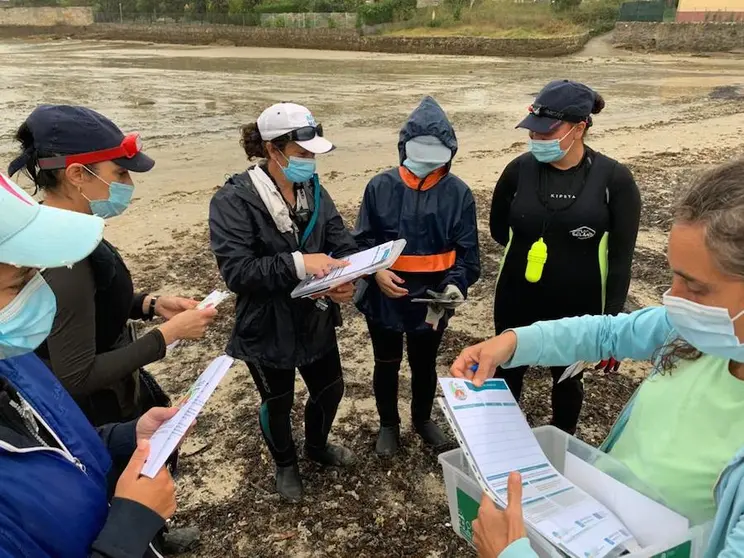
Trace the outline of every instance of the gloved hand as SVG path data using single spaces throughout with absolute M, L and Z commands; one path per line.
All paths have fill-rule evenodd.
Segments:
M 437 301 L 436 304 L 432 304 L 429 306 L 435 306 L 439 309 L 446 309 L 453 310 L 457 308 L 461 302 L 465 300 L 464 296 L 456 286 L 450 284 L 445 287 L 444 291 L 441 294 L 431 290 L 426 291 L 428 296 Z
M 615 373 L 619 370 L 620 362 L 615 359 L 611 357 L 609 359 L 603 360 L 597 364 L 594 368 L 596 370 L 603 370 L 606 374 L 611 372 Z
M 427 290 L 427 295 L 436 301 L 427 305 L 427 315 L 425 319 L 426 323 L 436 330 L 439 324 L 439 320 L 443 317 L 446 310 L 454 310 L 458 305 L 457 303 L 464 300 L 464 296 L 456 286 L 452 285 L 446 285 L 444 292 L 440 293 L 431 290 Z

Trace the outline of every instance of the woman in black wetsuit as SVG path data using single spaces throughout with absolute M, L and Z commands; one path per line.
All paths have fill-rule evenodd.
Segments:
M 496 332 L 541 321 L 588 314 L 617 314 L 623 310 L 629 286 L 632 258 L 638 230 L 641 204 L 639 190 L 627 167 L 589 148 L 584 141 L 593 116 L 604 108 L 604 98 L 582 83 L 563 80 L 549 83 L 539 94 L 528 115 L 518 126 L 529 131 L 530 150 L 508 164 L 495 186 L 490 217 L 491 236 L 506 249 L 497 281 L 494 310 Z M 552 395 L 553 417 L 552 424 L 570 433 L 575 432 L 584 396 L 582 374 L 557 383 L 566 368 L 551 368 L 554 384 Z M 516 398 L 520 398 L 526 366 L 500 371 Z M 610 362 L 603 365 L 616 370 L 617 363 Z

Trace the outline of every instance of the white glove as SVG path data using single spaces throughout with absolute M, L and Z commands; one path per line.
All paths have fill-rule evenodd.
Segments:
M 456 286 L 449 284 L 445 289 L 443 293 L 438 293 L 427 289 L 427 293 L 432 299 L 436 299 L 436 302 L 427 305 L 427 314 L 425 320 L 432 328 L 436 330 L 441 319 L 444 315 L 446 310 L 453 310 L 459 305 L 458 303 L 465 300 L 464 296 Z

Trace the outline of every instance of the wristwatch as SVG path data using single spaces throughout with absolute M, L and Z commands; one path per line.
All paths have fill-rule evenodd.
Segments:
M 155 295 L 153 295 L 150 300 L 148 312 L 146 316 L 145 315 L 146 320 L 150 321 L 154 319 L 155 315 L 155 311 L 156 303 L 159 298 L 159 296 Z

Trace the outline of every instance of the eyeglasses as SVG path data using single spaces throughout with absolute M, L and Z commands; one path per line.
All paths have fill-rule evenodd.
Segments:
M 80 164 L 87 165 L 124 158 L 131 159 L 141 152 L 143 147 L 142 141 L 139 134 L 135 133 L 125 136 L 119 146 L 112 148 L 85 153 L 38 159 L 39 167 L 43 170 L 53 170 L 66 168 L 74 164 Z
M 296 129 L 279 137 L 283 138 L 287 138 L 291 141 L 309 141 L 316 137 L 323 137 L 323 131 L 322 124 L 318 124 L 317 126 L 308 126 Z

